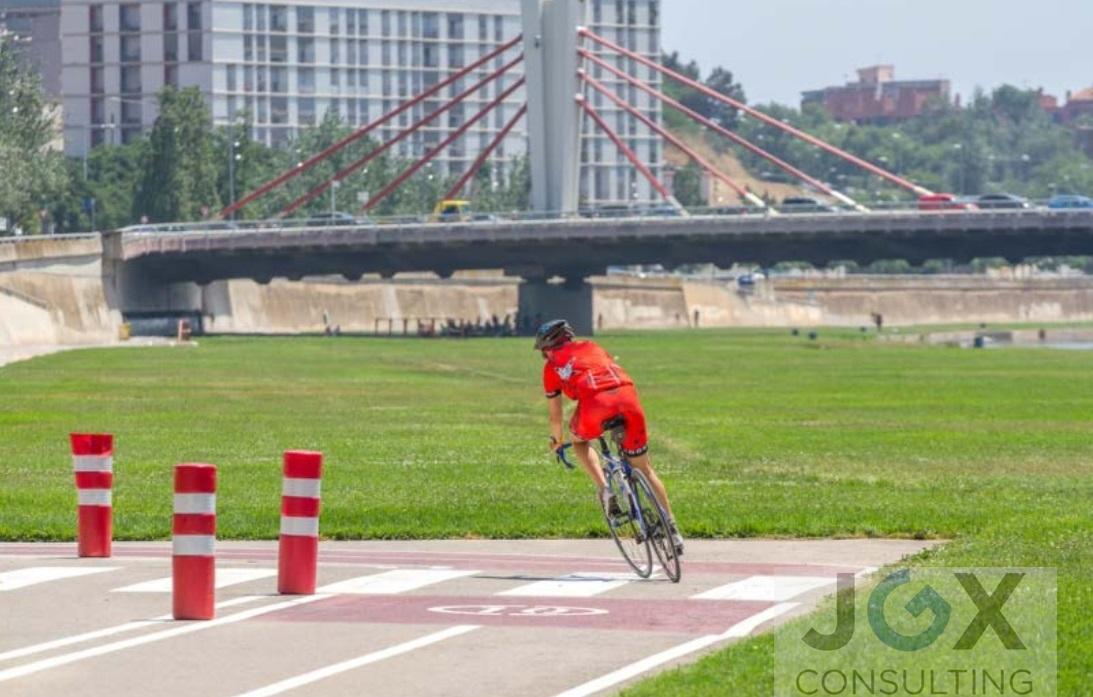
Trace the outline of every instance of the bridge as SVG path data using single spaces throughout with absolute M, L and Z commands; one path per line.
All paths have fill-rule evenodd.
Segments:
M 247 229 L 178 232 L 134 231 L 115 233 L 111 247 L 132 278 L 148 281 L 206 283 L 233 278 L 247 278 L 267 283 L 274 278 L 340 274 L 353 281 L 370 272 L 389 277 L 399 272 L 432 271 L 443 277 L 465 269 L 504 269 L 507 274 L 524 278 L 520 293 L 522 313 L 567 315 L 587 331 L 592 329 L 591 296 L 584 279 L 605 272 L 608 265 L 714 263 L 727 267 L 738 262 L 768 265 L 793 259 L 820 266 L 847 259 L 864 265 L 879 259 L 902 259 L 915 263 L 941 258 L 964 262 L 977 258 L 1002 257 L 1014 262 L 1033 256 L 1093 255 L 1093 211 L 1017 210 L 1013 211 L 926 212 L 910 211 L 825 213 L 806 215 L 748 215 L 595 219 L 569 218 L 445 224 L 427 223 L 333 227 L 273 227 L 263 223 Z

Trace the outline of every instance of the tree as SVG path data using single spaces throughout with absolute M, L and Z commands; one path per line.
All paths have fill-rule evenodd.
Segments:
M 673 194 L 683 207 L 704 207 L 707 203 L 702 192 L 703 172 L 694 162 L 688 164 L 677 172 L 673 184 Z
M 39 232 L 44 221 L 41 213 L 65 190 L 66 178 L 63 157 L 48 147 L 55 136 L 55 108 L 45 100 L 39 77 L 24 61 L 12 37 L 0 33 L 0 218 L 7 220 L 6 231 L 20 230 L 31 233 Z
M 217 191 L 218 171 L 211 117 L 201 94 L 196 88 L 176 89 L 169 87 L 159 93 L 159 115 L 148 137 L 148 145 L 141 160 L 141 177 L 138 183 L 133 212 L 136 218 L 147 217 L 152 223 L 203 219 L 220 208 L 220 199 Z
M 746 97 L 742 86 L 734 81 L 733 73 L 720 67 L 716 67 L 706 81 L 706 86 L 715 91 L 742 103 L 746 102 Z M 709 104 L 707 116 L 723 127 L 733 129 L 738 125 L 739 110 L 721 101 L 707 97 Z

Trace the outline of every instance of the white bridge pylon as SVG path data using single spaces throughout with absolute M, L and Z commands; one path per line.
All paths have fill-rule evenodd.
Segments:
M 585 25 L 588 14 L 588 3 L 584 0 L 522 0 L 528 106 L 529 156 L 532 176 L 531 203 L 533 209 L 542 212 L 572 212 L 577 210 L 579 197 L 581 108 L 575 100 L 581 89 L 578 80 L 578 28 Z

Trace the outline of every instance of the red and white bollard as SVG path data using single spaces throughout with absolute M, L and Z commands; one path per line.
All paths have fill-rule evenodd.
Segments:
M 204 464 L 183 464 L 176 466 L 173 529 L 173 617 L 177 620 L 209 620 L 215 616 L 215 571 L 216 491 L 217 471 L 215 466 Z
M 288 451 L 284 455 L 284 473 L 279 553 L 278 592 L 284 594 L 307 595 L 314 594 L 316 589 L 321 479 L 323 456 L 317 452 Z
M 78 498 L 78 557 L 111 557 L 112 536 L 113 435 L 108 434 L 74 434 L 70 434 L 70 439 Z

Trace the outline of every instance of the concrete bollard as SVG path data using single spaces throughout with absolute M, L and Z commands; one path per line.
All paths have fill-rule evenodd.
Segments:
M 283 594 L 307 595 L 314 594 L 316 586 L 320 503 L 320 490 L 323 456 L 317 452 L 289 451 L 284 454 L 284 472 L 279 553 L 278 591 Z
M 72 433 L 70 439 L 78 500 L 78 526 L 77 533 L 79 557 L 110 557 L 112 552 L 112 495 L 113 473 L 113 436 L 109 434 L 80 434 Z
M 215 615 L 215 569 L 216 493 L 217 471 L 215 466 L 204 464 L 181 464 L 175 470 L 172 577 L 173 591 L 173 617 L 177 620 L 211 620 Z

